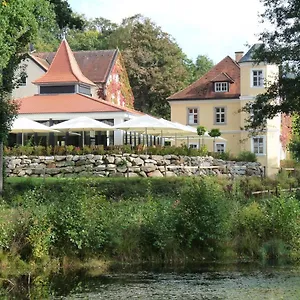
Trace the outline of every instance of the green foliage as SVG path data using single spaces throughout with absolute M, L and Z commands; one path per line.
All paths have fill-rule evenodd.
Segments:
M 60 155 L 66 155 L 97 154 L 101 155 L 106 154 L 120 154 L 125 153 L 140 154 L 144 153 L 156 155 L 170 155 L 168 154 L 191 156 L 206 156 L 208 152 L 206 146 L 204 145 L 199 149 L 194 149 L 188 148 L 185 144 L 180 147 L 170 146 L 165 147 L 159 146 L 152 146 L 147 148 L 138 146 L 133 148 L 129 145 L 115 146 L 111 146 L 105 147 L 102 145 L 89 146 L 85 145 L 83 148 L 77 147 L 71 145 L 65 146 L 48 146 L 46 147 L 42 146 L 38 146 L 24 145 L 26 146 L 4 147 L 4 151 L 5 155 L 10 156 L 16 156 L 25 155 L 29 156 Z
M 82 29 L 84 25 L 84 20 L 80 17 L 74 14 L 71 9 L 70 6 L 66 0 L 49 0 L 49 2 L 53 5 L 56 17 L 56 21 L 60 29 L 69 28 L 71 28 Z
M 194 81 L 197 80 L 208 72 L 214 65 L 213 61 L 206 55 L 198 55 L 195 62 L 194 79 Z
M 198 248 L 205 252 L 212 254 L 216 252 L 218 247 L 220 246 L 220 242 L 226 240 L 229 233 L 227 223 L 229 219 L 230 203 L 226 197 L 223 190 L 220 186 L 216 185 L 213 179 L 208 178 L 199 182 L 195 181 L 189 182 L 182 194 L 177 207 L 178 215 L 177 233 L 182 238 L 181 243 L 190 248 Z
M 298 200 L 293 196 L 280 196 L 260 202 L 262 203 L 253 202 L 243 207 L 239 207 L 235 219 L 236 221 L 233 233 L 236 239 L 236 248 L 239 254 L 242 253 L 250 257 L 260 257 L 265 260 L 273 259 L 285 258 L 289 255 L 295 256 L 299 255 L 297 250 L 300 242 L 299 235 L 299 219 L 300 205 Z
M 221 133 L 219 129 L 211 129 L 208 133 L 211 137 L 215 138 L 221 136 Z
M 300 137 L 298 135 L 294 135 L 288 146 L 288 150 L 291 152 L 293 159 L 295 159 L 298 163 L 300 160 Z
M 154 115 L 168 118 L 170 114 L 170 108 L 166 98 L 181 89 L 187 84 L 189 75 L 184 63 L 185 56 L 177 44 L 170 35 L 162 31 L 161 28 L 154 23 L 148 18 L 137 15 L 130 18 L 124 19 L 120 27 L 111 34 L 109 42 L 109 46 L 114 48 L 118 46 L 122 53 L 135 99 L 135 108 L 141 111 Z
M 239 161 L 256 162 L 257 162 L 257 158 L 255 154 L 249 151 L 244 151 L 240 152 L 237 156 L 237 159 L 235 160 Z
M 298 28 L 300 12 L 299 0 L 280 1 L 278 0 L 261 0 L 265 10 L 261 16 L 263 22 L 267 22 L 273 25 L 267 28 L 260 34 L 259 39 L 263 44 L 257 48 L 253 57 L 256 62 L 260 62 L 278 65 L 280 69 L 280 74 L 276 77 L 274 82 L 269 82 L 267 88 L 266 92 L 257 96 L 254 102 L 248 103 L 244 110 L 249 113 L 255 111 L 248 120 L 248 127 L 259 131 L 265 127 L 267 119 L 272 119 L 280 113 L 291 115 L 299 112 L 300 69 L 299 46 Z M 273 101 L 276 99 L 280 99 L 280 101 Z
M 205 134 L 206 130 L 207 129 L 203 126 L 199 126 L 201 125 L 197 126 L 197 133 L 199 136 L 203 136 Z
M 10 186 L 11 192 L 5 195 L 6 202 L 0 206 L 0 251 L 19 257 L 23 260 L 41 263 L 47 261 L 52 257 L 61 258 L 68 256 L 84 259 L 91 256 L 104 257 L 124 261 L 145 261 L 149 260 L 170 261 L 189 259 L 201 260 L 221 257 L 223 250 L 233 249 L 239 258 L 263 259 L 263 260 L 284 258 L 299 259 L 300 202 L 294 195 L 288 195 L 255 201 L 243 198 L 243 183 L 229 181 L 221 178 L 197 178 L 127 179 L 116 178 L 106 179 L 87 179 L 17 180 Z

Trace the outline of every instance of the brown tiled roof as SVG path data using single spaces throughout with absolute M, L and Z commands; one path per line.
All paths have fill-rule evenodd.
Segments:
M 77 113 L 81 112 L 85 113 L 94 112 L 129 112 L 137 114 L 142 114 L 141 112 L 131 109 L 124 107 L 119 106 L 100 99 L 96 99 L 85 95 L 79 94 L 54 94 L 40 95 L 41 94 L 23 98 L 16 100 L 20 103 L 19 114 L 27 114 L 50 113 Z
M 211 80 L 211 82 L 234 82 L 234 80 L 227 74 L 223 72 L 219 74 L 216 77 Z
M 28 54 L 31 59 L 35 61 L 34 62 L 41 66 L 45 71 L 47 71 L 49 67 L 49 65 L 45 60 L 38 57 L 39 56 L 35 56 L 32 54 Z
M 199 79 L 186 88 L 170 96 L 167 100 L 192 100 L 219 99 L 238 98 L 240 95 L 240 67 L 231 57 L 227 56 L 212 68 L 212 69 Z M 218 76 L 222 76 L 226 77 L 228 82 L 228 78 L 231 78 L 233 82 L 230 85 L 228 92 L 214 92 L 214 81 Z M 223 75 L 226 74 L 227 76 Z
M 66 83 L 77 82 L 84 83 L 90 85 L 95 85 L 94 83 L 83 75 L 79 67 L 71 49 L 70 48 L 68 42 L 64 39 L 61 43 L 58 49 L 48 70 L 44 75 L 33 82 L 38 84 L 55 83 Z
M 118 50 L 106 50 L 84 51 L 74 51 L 73 53 L 78 64 L 82 72 L 87 78 L 96 83 L 104 83 L 106 82 L 111 69 L 112 68 L 118 53 Z M 41 53 L 35 53 L 31 55 L 35 57 L 42 61 L 42 66 L 45 66 L 49 67 L 52 62 L 56 52 L 45 52 Z

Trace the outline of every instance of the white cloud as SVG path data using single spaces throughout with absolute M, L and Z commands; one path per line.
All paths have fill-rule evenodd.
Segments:
M 183 50 L 189 57 L 194 59 L 199 54 L 206 54 L 217 62 L 227 55 L 233 56 L 235 51 L 242 50 L 246 50 L 245 43 L 252 43 L 256 42 L 255 34 L 260 32 L 258 20 L 258 11 L 262 8 L 258 0 L 210 0 L 206 1 L 192 0 L 187 0 L 184 2 L 181 0 L 153 0 L 149 1 L 141 0 L 113 0 L 109 1 L 97 0 L 68 0 L 71 6 L 76 12 L 83 13 L 89 18 L 99 17 L 103 17 L 111 20 L 115 22 L 120 23 L 122 19 L 139 13 L 150 18 L 165 31 L 172 35 Z

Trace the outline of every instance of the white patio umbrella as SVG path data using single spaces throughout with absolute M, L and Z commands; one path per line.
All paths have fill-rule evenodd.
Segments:
M 170 122 L 163 120 L 147 115 L 142 115 L 144 116 L 134 118 L 132 119 L 116 125 L 112 128 L 117 129 L 119 129 L 127 131 L 133 131 L 142 133 L 147 135 L 148 134 L 156 135 L 158 134 L 162 136 L 164 134 L 174 134 L 177 132 L 182 132 L 182 129 L 179 128 Z
M 64 131 L 81 131 L 82 133 L 82 142 L 84 146 L 84 132 L 87 131 L 99 131 L 103 130 L 107 131 L 109 130 L 113 130 L 113 127 L 109 125 L 91 118 L 84 116 L 83 117 L 79 117 L 68 120 L 55 125 L 51 126 L 52 129 L 56 129 Z
M 187 144 L 189 140 L 190 139 L 200 139 L 200 138 L 200 137 L 197 133 L 197 129 L 198 128 L 187 125 L 184 125 L 180 123 L 176 122 L 172 122 L 161 118 L 160 120 L 174 124 L 174 125 L 182 130 L 181 132 L 178 132 L 173 135 L 169 135 L 168 137 L 174 137 L 175 139 L 175 145 L 177 139 L 187 139 Z M 214 139 L 208 134 L 207 130 L 201 138 L 207 140 Z M 227 140 L 221 137 L 217 137 L 216 139 L 225 141 Z M 199 140 L 199 144 L 200 142 L 200 140 Z
M 22 133 L 22 146 L 24 143 L 24 133 L 44 133 L 55 132 L 59 132 L 59 131 L 37 122 L 26 118 L 20 117 L 18 117 L 13 123 L 10 132 L 13 133 Z

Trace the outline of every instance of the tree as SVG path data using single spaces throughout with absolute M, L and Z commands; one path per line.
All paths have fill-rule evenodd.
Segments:
M 130 18 L 124 19 L 120 27 L 111 34 L 108 39 L 108 47 L 113 48 L 118 47 L 122 53 L 135 99 L 135 108 L 144 112 L 154 115 L 169 118 L 170 114 L 170 108 L 166 98 L 177 91 L 183 88 L 189 81 L 189 74 L 184 62 L 185 55 L 170 35 L 164 32 L 154 23 L 151 20 L 140 15 L 137 15 Z
M 18 84 L 18 78 L 16 78 L 16 71 L 20 63 L 24 57 L 23 53 L 25 52 L 28 45 L 36 36 L 39 28 L 45 26 L 47 20 L 51 23 L 53 12 L 48 1 L 44 0 L 12 0 L 8 1 L 0 0 L 0 25 L 1 29 L 0 34 L 0 117 L 0 194 L 2 194 L 3 188 L 3 143 L 7 137 L 9 131 L 13 121 L 17 114 L 17 104 L 10 99 L 10 95 L 14 86 Z
M 213 151 L 215 152 L 215 139 L 220 136 L 221 136 L 221 133 L 219 129 L 211 129 L 208 133 L 210 136 L 214 138 L 213 145 L 213 149 L 214 147 Z
M 70 6 L 66 0 L 49 0 L 51 4 L 53 4 L 55 14 L 56 18 L 56 21 L 60 29 L 68 28 L 73 29 L 83 29 L 84 23 L 83 19 L 79 16 L 78 15 L 74 15 L 72 10 Z
M 195 64 L 194 76 L 195 80 L 199 79 L 201 77 L 209 71 L 214 65 L 213 61 L 206 55 L 198 55 L 196 59 Z
M 203 126 L 199 126 L 201 125 L 197 126 L 197 135 L 198 133 L 199 137 L 202 137 L 202 146 L 203 144 L 203 135 L 205 134 L 206 130 L 207 129 Z
M 265 8 L 262 18 L 262 22 L 267 22 L 272 25 L 270 30 L 266 30 L 260 34 L 261 45 L 256 51 L 254 57 L 257 62 L 266 62 L 280 66 L 280 72 L 274 83 L 270 84 L 267 90 L 264 94 L 258 95 L 253 103 L 248 103 L 243 110 L 247 112 L 253 112 L 248 120 L 248 128 L 260 130 L 265 128 L 267 119 L 271 119 L 279 113 L 288 114 L 300 113 L 300 55 L 299 57 L 300 45 L 299 31 L 300 25 L 300 0 L 261 0 Z

